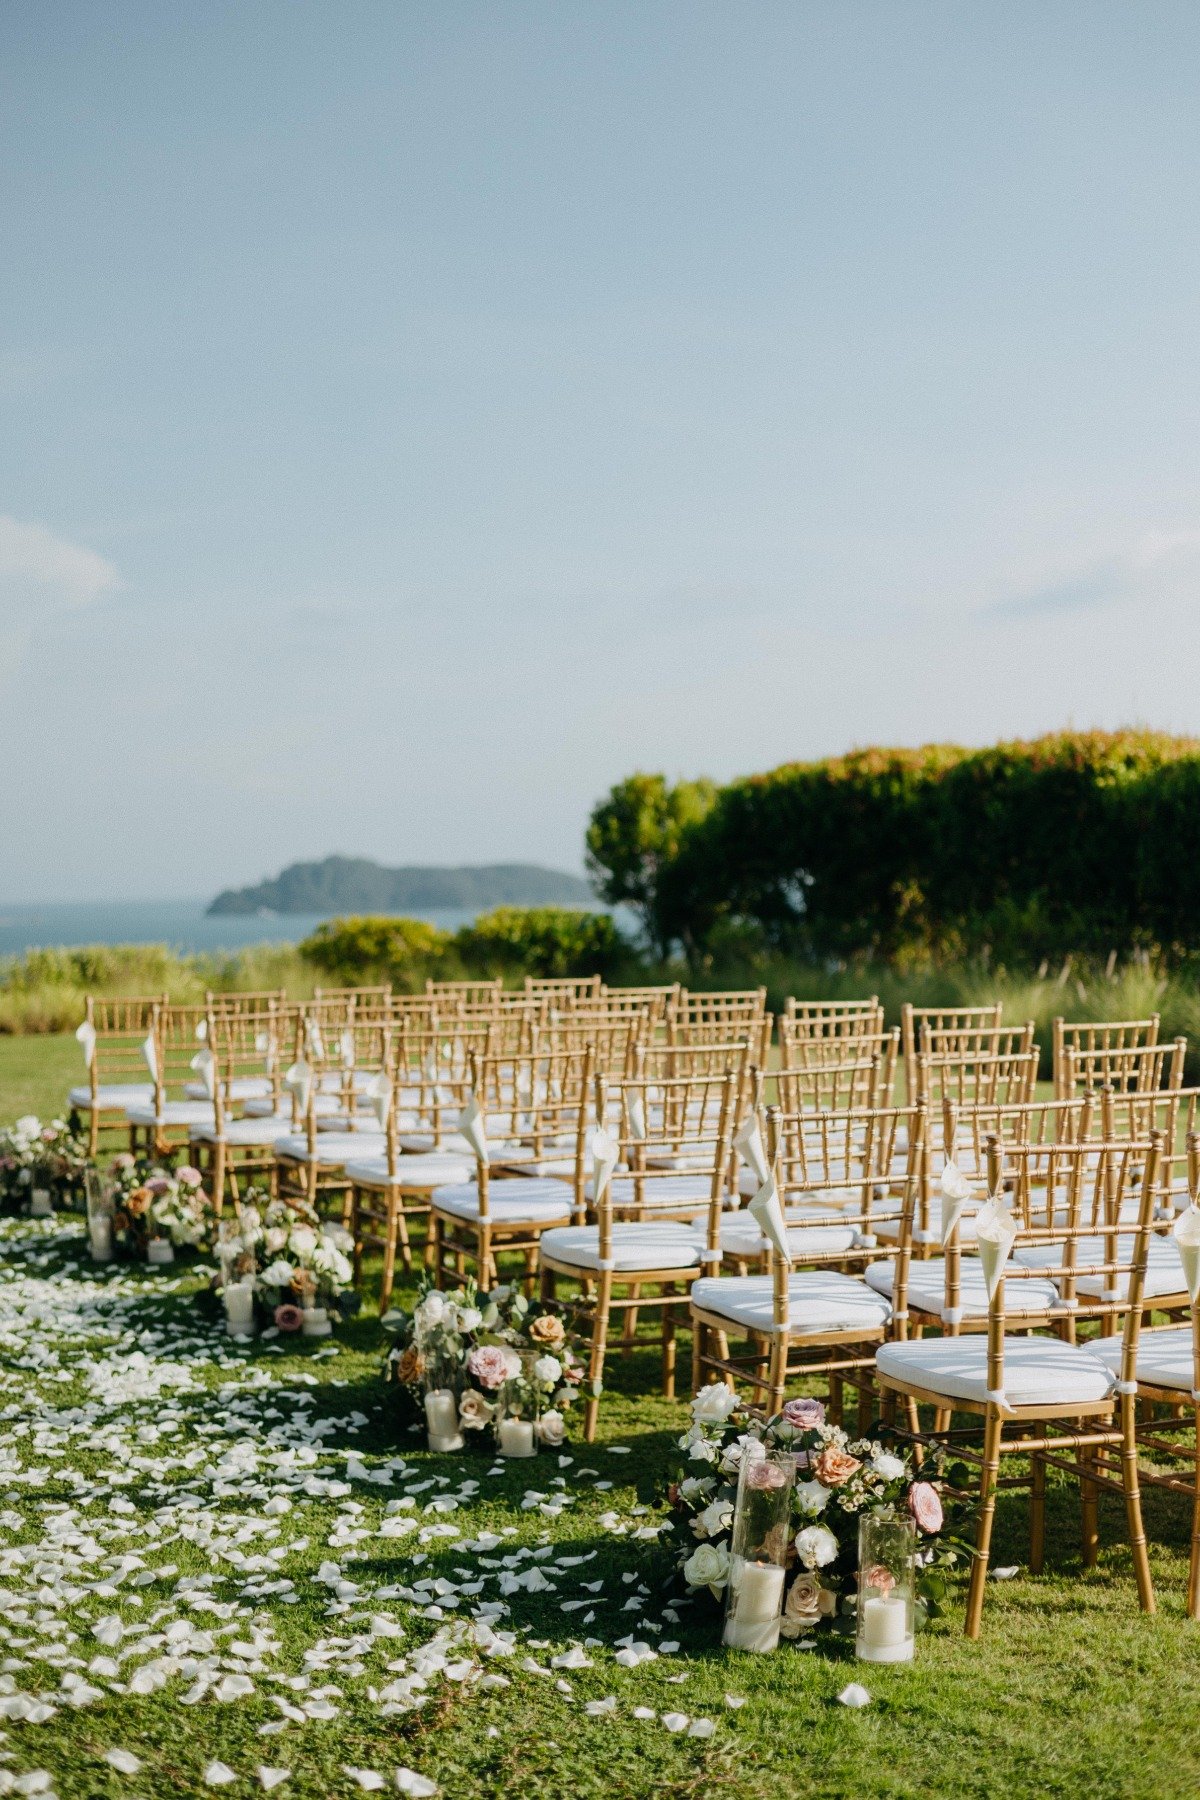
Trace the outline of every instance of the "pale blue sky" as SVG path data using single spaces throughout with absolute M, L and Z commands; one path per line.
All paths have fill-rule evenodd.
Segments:
M 1191 0 L 1048 0 L 506 3 L 243 0 L 186 5 L 5 0 L 0 28 L 0 900 L 206 893 L 333 850 L 407 862 L 529 858 L 577 868 L 588 806 L 635 766 L 724 777 L 870 742 L 968 741 L 1131 719 L 1200 732 L 1200 8 Z

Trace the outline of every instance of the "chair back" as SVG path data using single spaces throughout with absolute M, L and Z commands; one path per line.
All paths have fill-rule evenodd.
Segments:
M 1155 1047 L 1159 1040 L 1160 1015 L 1154 1014 L 1142 1019 L 1119 1021 L 1068 1022 L 1060 1015 L 1052 1021 L 1053 1080 L 1055 1097 L 1067 1098 L 1073 1090 L 1066 1060 L 1068 1052 L 1074 1053 L 1074 1079 L 1079 1082 L 1093 1066 L 1092 1059 L 1096 1057 L 1096 1078 L 1088 1080 L 1088 1086 L 1099 1087 L 1113 1078 L 1112 1072 L 1118 1066 L 1121 1052 Z M 1145 1085 L 1159 1086 L 1157 1079 Z M 1114 1086 L 1124 1085 L 1114 1079 Z
M 1170 1044 L 1117 1045 L 1077 1048 L 1069 1042 L 1063 1048 L 1058 1092 L 1060 1098 L 1068 1098 L 1082 1091 L 1092 1091 L 1107 1087 L 1118 1093 L 1151 1093 L 1161 1088 L 1182 1088 L 1186 1060 L 1187 1038 L 1179 1036 Z
M 978 1029 L 1001 1026 L 1003 1009 L 1002 1003 L 978 1006 L 940 1007 L 918 1007 L 906 1001 L 901 1008 L 902 1049 L 908 1096 L 912 1097 L 915 1089 L 916 1063 L 922 1029 L 927 1025 L 931 1030 Z

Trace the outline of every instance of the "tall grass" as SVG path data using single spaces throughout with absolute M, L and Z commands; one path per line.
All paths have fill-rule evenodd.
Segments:
M 283 988 L 295 999 L 309 998 L 318 974 L 299 954 L 295 946 L 266 944 L 231 953 L 181 954 L 162 945 L 92 946 L 34 949 L 0 963 L 0 1034 L 57 1032 L 73 1028 L 83 1016 L 86 995 L 113 998 L 129 995 L 165 995 L 178 1004 L 199 1003 L 207 990 L 224 991 Z

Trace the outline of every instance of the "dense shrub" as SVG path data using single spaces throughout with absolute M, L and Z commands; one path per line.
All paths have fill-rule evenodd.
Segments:
M 420 991 L 427 977 L 441 975 L 455 945 L 452 935 L 418 919 L 377 915 L 336 918 L 322 923 L 299 947 L 301 955 L 333 985 L 351 985 L 388 980 L 400 991 Z
M 454 941 L 464 967 L 473 973 L 551 977 L 598 974 L 608 977 L 626 954 L 611 915 L 551 907 L 522 909 L 503 906 L 481 916 L 457 933 Z

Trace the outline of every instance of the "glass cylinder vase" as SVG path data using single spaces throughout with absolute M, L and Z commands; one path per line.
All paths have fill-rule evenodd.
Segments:
M 85 1176 L 85 1185 L 89 1246 L 92 1258 L 95 1262 L 109 1262 L 113 1260 L 114 1251 L 113 1236 L 114 1192 L 113 1185 L 93 1166 L 88 1166 Z
M 424 1407 L 426 1418 L 428 1446 L 431 1451 L 445 1453 L 462 1450 L 464 1446 L 459 1414 L 459 1371 L 450 1359 L 433 1356 L 426 1358 L 424 1372 Z
M 498 1453 L 503 1457 L 518 1458 L 532 1457 L 537 1453 L 541 1392 L 533 1373 L 533 1365 L 537 1358 L 533 1353 L 522 1353 L 519 1358 L 519 1369 L 503 1382 L 498 1392 L 495 1430 Z
M 795 1474 L 795 1458 L 792 1450 L 768 1450 L 752 1444 L 745 1446 L 741 1461 L 732 1530 L 723 1641 L 727 1647 L 760 1653 L 773 1651 L 779 1642 L 790 1526 L 791 1503 Z
M 915 1579 L 916 1527 L 910 1518 L 877 1513 L 864 1513 L 859 1520 L 859 1554 L 856 1651 L 859 1659 L 874 1662 L 905 1662 L 913 1660 L 915 1644 Z

